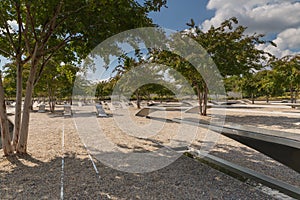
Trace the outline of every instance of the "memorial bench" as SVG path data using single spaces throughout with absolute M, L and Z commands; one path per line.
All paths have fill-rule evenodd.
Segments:
M 64 106 L 64 110 L 63 115 L 66 116 L 72 116 L 72 114 L 71 105 L 65 104 Z
M 107 117 L 107 115 L 104 110 L 101 104 L 98 104 L 94 107 L 96 107 L 96 113 L 97 117 Z
M 45 104 L 41 104 L 37 107 L 39 107 L 38 112 L 41 113 L 45 113 L 46 112 L 45 108 Z
M 226 125 L 222 127 L 212 124 L 206 124 L 194 121 L 187 120 L 175 118 L 170 120 L 179 123 L 185 123 L 190 125 L 208 128 L 213 131 L 219 132 L 221 127 L 221 134 L 234 140 L 239 142 L 264 154 L 300 173 L 300 140 L 298 134 L 286 132 L 278 131 L 268 131 L 260 128 L 255 130 L 249 130 L 248 131 L 249 127 L 242 128 L 240 125 L 236 127 L 234 126 Z
M 292 107 L 290 108 L 295 108 L 293 109 L 298 108 L 300 108 L 300 104 L 292 103 L 294 104 L 287 104 L 287 105 Z

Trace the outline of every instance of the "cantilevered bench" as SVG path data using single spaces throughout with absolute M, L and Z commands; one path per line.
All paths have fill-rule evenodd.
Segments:
M 211 124 L 205 124 L 193 121 L 187 120 L 183 120 L 175 118 L 170 120 L 179 123 L 186 123 L 191 125 L 209 128 L 213 131 L 220 132 L 221 127 L 221 134 L 239 142 L 256 150 L 266 155 L 300 173 L 300 136 L 297 134 L 287 132 L 277 131 L 270 131 L 262 129 L 251 130 L 247 130 L 247 128 L 236 127 L 231 125 L 231 126 L 226 125 L 223 127 Z
M 72 114 L 71 105 L 65 104 L 64 107 L 63 115 L 66 116 L 72 116 Z
M 96 116 L 99 117 L 107 117 L 107 115 L 104 110 L 102 106 L 103 105 L 98 104 L 94 107 L 96 107 Z
M 300 108 L 300 104 L 299 104 L 293 103 L 295 104 L 287 104 L 287 105 L 292 107 L 293 108 Z
M 157 111 L 184 111 L 190 108 L 191 107 L 145 107 L 143 108 L 134 115 L 142 117 L 146 117 L 151 113 Z

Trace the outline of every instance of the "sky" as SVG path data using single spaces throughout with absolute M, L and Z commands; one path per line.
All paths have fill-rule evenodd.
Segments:
M 177 31 L 181 31 L 189 27 L 185 24 L 194 18 L 195 23 L 201 27 L 203 31 L 207 31 L 212 25 L 219 26 L 221 22 L 234 16 L 238 18 L 239 24 L 248 27 L 246 34 L 261 33 L 266 35 L 265 40 L 271 40 L 277 44 L 277 48 L 269 44 L 261 45 L 259 47 L 279 57 L 282 57 L 286 55 L 300 53 L 300 0 L 167 0 L 167 8 L 162 8 L 160 12 L 149 13 L 149 17 L 153 19 L 154 23 L 158 24 L 159 26 Z M 0 67 L 8 61 L 0 56 Z M 144 0 L 139 0 L 137 1 L 141 2 Z
M 248 27 L 247 34 L 252 34 L 254 33 L 265 34 L 265 40 L 271 40 L 277 44 L 277 48 L 276 48 L 269 44 L 259 46 L 259 48 L 263 49 L 279 57 L 291 54 L 300 53 L 300 0 L 168 0 L 167 5 L 168 8 L 164 8 L 158 13 L 150 13 L 149 15 L 157 25 L 179 31 L 188 28 L 186 24 L 192 17 L 196 24 L 200 26 L 203 31 L 207 31 L 212 26 L 219 26 L 221 22 L 234 16 L 239 20 L 239 24 Z

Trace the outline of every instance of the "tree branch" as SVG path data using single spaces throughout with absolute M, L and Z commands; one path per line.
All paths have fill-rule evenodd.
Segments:
M 13 57 L 15 56 L 11 54 L 4 50 L 0 48 L 0 51 L 4 53 L 5 54 L 6 54 L 11 57 Z
M 41 37 L 43 41 L 43 46 L 47 43 L 50 37 L 53 33 L 56 27 L 56 21 L 58 16 L 59 16 L 63 3 L 63 1 L 60 1 L 59 5 L 58 5 L 53 17 L 48 21 L 50 22 L 45 25 L 45 29 L 43 27 L 42 33 L 42 37 Z M 48 30 L 46 27 L 49 27 Z
M 16 52 L 17 50 L 11 34 L 9 30 L 9 26 L 7 20 L 4 19 L 3 15 L 1 15 L 1 18 L 3 22 L 6 32 L 2 32 L 9 37 L 8 38 L 8 39 L 12 46 L 14 51 Z
M 35 24 L 33 18 L 31 14 L 30 4 L 28 3 L 24 6 L 26 6 L 27 14 L 27 18 L 28 18 L 31 25 L 31 30 L 34 36 L 34 38 L 36 41 L 36 42 L 38 41 L 38 37 L 34 28 L 35 26 Z
M 27 26 L 24 28 L 22 24 L 22 28 L 24 33 L 24 38 L 25 44 L 27 51 L 31 57 L 32 53 L 30 49 L 30 44 L 28 36 L 28 29 L 29 19 L 28 14 L 27 12 L 26 22 Z
M 21 53 L 22 37 L 22 22 L 21 13 L 20 6 L 20 2 L 16 1 L 16 10 L 17 14 L 18 30 L 19 28 L 18 33 L 18 40 L 17 55 L 16 55 L 18 60 L 19 60 L 20 63 L 21 61 L 21 57 L 22 51 Z
M 60 49 L 69 42 L 70 42 L 72 37 L 70 36 L 69 36 L 57 45 L 49 49 L 44 52 L 45 54 L 43 55 L 46 55 L 54 51 L 56 51 Z
M 41 77 L 44 67 L 48 64 L 50 60 L 58 50 L 62 48 L 69 40 L 70 37 L 71 39 L 71 36 L 67 37 L 66 39 L 56 46 L 52 48 L 44 54 L 46 55 L 50 53 L 50 54 L 43 62 L 37 76 L 36 81 L 35 79 L 34 84 L 35 86 Z

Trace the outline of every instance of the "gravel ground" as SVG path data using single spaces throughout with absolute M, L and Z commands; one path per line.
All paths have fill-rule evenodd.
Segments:
M 159 170 L 147 173 L 128 173 L 116 170 L 106 166 L 89 155 L 77 132 L 73 118 L 64 118 L 59 110 L 56 114 L 42 113 L 31 113 L 28 147 L 29 156 L 8 157 L 0 157 L 0 171 L 1 199 L 274 199 L 274 198 L 248 185 L 211 168 L 188 157 L 182 156 L 170 165 Z M 283 166 L 255 151 L 231 140 L 226 140 L 224 136 L 213 149 L 213 153 L 217 154 L 224 158 L 236 158 L 239 164 L 246 163 L 247 167 L 253 166 L 266 169 L 261 171 L 275 170 L 272 168 L 280 168 L 274 171 L 280 171 L 278 176 L 296 176 L 291 171 Z M 150 140 L 140 140 L 122 133 L 122 131 L 115 127 L 115 123 L 112 117 L 98 118 L 98 122 L 110 139 L 122 149 L 129 151 L 154 150 L 160 148 Z M 166 123 L 160 134 L 156 135 L 150 139 L 167 144 L 174 135 L 173 129 L 177 128 L 175 123 Z M 133 118 L 137 124 L 147 124 L 151 120 L 144 118 Z M 295 185 L 299 185 L 299 174 L 295 177 L 285 178 L 292 181 Z M 195 144 L 200 143 L 202 137 L 199 133 Z M 247 156 L 251 154 L 252 161 Z M 3 154 L 1 149 L 0 154 Z
M 220 136 L 214 147 L 210 153 L 224 159 L 240 165 L 257 171 L 264 174 L 291 184 L 300 188 L 300 174 L 267 156 L 235 141 L 224 136 Z M 226 112 L 226 123 L 233 123 L 237 125 L 241 125 L 250 129 L 263 128 L 263 129 L 289 132 L 299 134 L 299 137 L 292 137 L 300 141 L 299 123 L 300 110 L 290 109 L 285 109 L 267 108 L 269 107 L 252 110 L 231 110 Z

